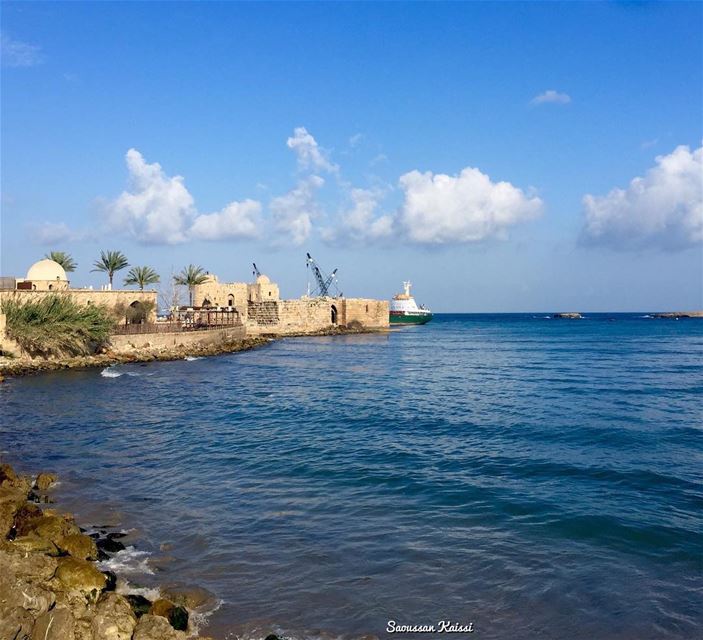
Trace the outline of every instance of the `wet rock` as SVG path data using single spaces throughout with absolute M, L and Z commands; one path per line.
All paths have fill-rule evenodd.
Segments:
M 115 593 L 109 593 L 103 595 L 97 604 L 95 616 L 92 622 L 93 640 L 130 640 L 136 625 L 137 620 L 127 599 Z
M 265 640 L 280 640 L 280 638 L 275 634 L 270 634 L 266 636 Z
M 50 486 L 56 482 L 57 478 L 56 474 L 48 473 L 40 473 L 37 477 L 35 481 L 34 488 L 42 491 L 46 491 Z
M 56 544 L 59 549 L 73 557 L 85 560 L 90 559 L 92 560 L 97 559 L 98 551 L 95 541 L 91 538 L 81 533 L 75 533 L 60 539 Z
M 59 559 L 55 577 L 59 584 L 66 590 L 70 590 L 78 591 L 92 599 L 97 599 L 97 595 L 104 589 L 107 581 L 105 575 L 98 570 L 93 564 L 87 561 L 69 557 Z
M 119 532 L 112 532 L 107 534 L 107 538 L 111 540 L 119 538 L 123 538 L 127 536 L 128 535 L 127 533 Z
M 102 538 L 97 540 L 97 548 L 107 553 L 115 553 L 121 551 L 125 549 L 125 545 L 119 541 L 108 538 Z
M 164 598 L 169 600 L 190 610 L 202 608 L 209 608 L 215 605 L 217 599 L 212 593 L 205 589 L 200 587 L 192 587 L 180 585 L 161 586 L 161 593 Z
M 57 607 L 37 617 L 31 636 L 31 640 L 74 640 L 75 636 L 74 631 L 74 617 L 70 609 L 63 607 Z
M 16 511 L 14 518 L 14 524 L 15 528 L 23 529 L 30 520 L 41 517 L 43 515 L 42 509 L 34 504 L 26 502 Z
M 11 465 L 7 464 L 0 464 L 0 486 L 8 486 L 10 487 L 15 486 L 15 481 L 17 483 L 18 477 Z
M 173 629 L 169 623 L 164 617 L 145 614 L 140 619 L 134 631 L 134 635 L 132 636 L 132 640 L 180 640 L 186 637 L 185 633 Z
M 187 610 L 183 606 L 177 605 L 167 599 L 161 598 L 153 602 L 149 612 L 152 615 L 162 616 L 167 619 L 173 628 L 177 630 L 185 631 L 188 627 L 189 615 Z
M 141 595 L 137 594 L 130 594 L 125 596 L 135 614 L 138 618 L 145 614 L 149 613 L 152 603 L 148 599 Z
M 97 556 L 97 560 L 101 562 L 105 561 L 110 559 L 110 556 L 102 550 L 103 549 L 98 548 Z
M 117 577 L 114 572 L 108 570 L 103 572 L 106 578 L 106 584 L 104 590 L 108 592 L 114 591 L 116 587 Z

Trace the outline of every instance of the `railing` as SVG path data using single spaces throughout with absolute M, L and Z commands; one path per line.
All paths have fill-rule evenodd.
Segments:
M 192 322 L 177 322 L 142 323 L 140 324 L 129 324 L 117 325 L 112 332 L 117 335 L 134 335 L 143 334 L 176 333 L 220 329 L 233 328 L 242 326 L 240 322 L 220 323 L 209 324 Z

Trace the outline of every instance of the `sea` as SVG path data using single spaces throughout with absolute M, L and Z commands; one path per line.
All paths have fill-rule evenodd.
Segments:
M 255 350 L 216 357 L 51 373 L 8 380 L 0 386 L 2 459 L 27 472 L 56 471 L 60 477 L 52 506 L 73 511 L 84 528 L 126 531 L 126 548 L 104 563 L 129 581 L 129 587 L 151 593 L 160 585 L 199 590 L 201 631 L 218 639 L 259 639 L 272 632 L 287 638 L 416 638 L 693 639 L 703 634 L 703 319 L 655 319 L 646 314 L 587 314 L 579 321 L 534 314 L 439 315 L 427 326 L 398 328 L 385 333 L 280 339 Z M 405 633 L 403 627 L 436 627 L 434 632 Z

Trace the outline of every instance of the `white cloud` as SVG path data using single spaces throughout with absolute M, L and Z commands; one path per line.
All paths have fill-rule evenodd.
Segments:
M 356 133 L 350 137 L 348 142 L 350 148 L 356 148 L 362 141 L 364 137 L 364 134 L 360 133 Z
M 90 233 L 73 230 L 64 222 L 59 223 L 45 222 L 35 225 L 31 225 L 28 230 L 33 241 L 42 245 L 54 245 L 67 242 L 77 242 L 82 241 L 91 237 Z
M 168 177 L 158 163 L 148 164 L 137 149 L 129 149 L 126 155 L 126 161 L 130 177 L 130 189 L 124 192 L 107 207 L 108 226 L 117 231 L 126 230 L 138 240 L 145 243 L 164 244 L 174 244 L 184 242 L 187 238 L 188 229 L 196 213 L 193 198 L 187 189 L 181 176 Z
M 8 67 L 27 67 L 34 66 L 43 62 L 43 57 L 39 46 L 30 44 L 12 39 L 4 34 L 0 34 L 0 57 L 2 60 L 2 65 Z
M 287 138 L 287 146 L 295 152 L 297 157 L 299 167 L 304 170 L 319 171 L 325 171 L 331 173 L 336 173 L 340 168 L 328 159 L 327 154 L 318 144 L 313 136 L 309 133 L 305 127 L 298 127 L 294 129 L 294 136 Z
M 261 211 L 261 203 L 250 199 L 241 202 L 233 201 L 219 212 L 215 213 L 197 215 L 189 232 L 192 238 L 204 240 L 216 240 L 246 238 L 253 238 L 258 236 Z
M 681 248 L 703 242 L 703 146 L 691 151 L 688 146 L 679 146 L 671 154 L 657 157 L 655 166 L 648 171 L 644 177 L 635 177 L 626 189 L 615 188 L 604 196 L 585 195 L 583 201 L 585 216 L 584 238 L 589 242 L 607 245 L 616 248 L 635 249 L 647 246 L 656 246 L 668 249 Z
M 315 199 L 315 192 L 324 185 L 324 179 L 316 175 L 312 175 L 305 179 L 300 181 L 296 187 L 285 195 L 273 198 L 269 206 L 272 215 L 274 228 L 277 233 L 290 241 L 297 246 L 301 245 L 310 235 L 312 228 L 312 219 L 319 214 L 319 209 Z
M 542 213 L 543 204 L 539 197 L 526 195 L 522 190 L 507 182 L 493 183 L 489 177 L 476 168 L 465 168 L 458 176 L 412 171 L 400 177 L 400 184 L 406 196 L 399 212 L 398 224 L 409 240 L 417 243 L 438 245 L 443 244 L 477 242 L 490 237 L 503 237 L 508 229 L 515 224 L 536 218 Z
M 377 211 L 380 201 L 384 195 L 383 191 L 357 188 L 352 188 L 349 195 L 351 202 L 351 207 L 342 214 L 340 226 L 336 229 L 326 229 L 323 234 L 323 239 L 330 242 L 334 242 L 342 240 L 350 240 L 354 242 L 361 242 L 381 240 L 388 237 L 393 233 L 394 225 L 394 217 L 388 214 L 378 215 Z
M 534 97 L 531 101 L 531 105 L 539 105 L 548 103 L 561 104 L 567 104 L 571 102 L 571 98 L 568 94 L 559 92 L 555 90 L 550 89 Z

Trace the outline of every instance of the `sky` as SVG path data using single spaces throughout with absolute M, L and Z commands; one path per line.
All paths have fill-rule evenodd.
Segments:
M 153 266 L 164 281 L 191 262 L 227 281 L 250 281 L 253 261 L 292 298 L 305 293 L 309 276 L 304 255 L 309 251 L 326 272 L 338 267 L 339 289 L 346 295 L 388 299 L 410 279 L 416 299 L 438 312 L 631 311 L 703 309 L 703 3 L 666 2 L 422 3 L 3 2 L 0 6 L 2 38 L 0 274 L 23 277 L 30 265 L 51 250 L 69 251 L 79 265 L 71 277 L 72 286 L 101 286 L 105 275 L 90 271 L 101 250 L 122 250 L 131 264 Z

